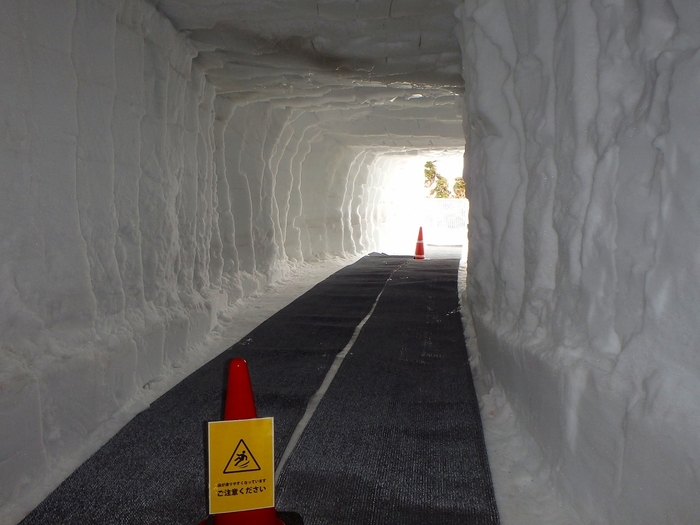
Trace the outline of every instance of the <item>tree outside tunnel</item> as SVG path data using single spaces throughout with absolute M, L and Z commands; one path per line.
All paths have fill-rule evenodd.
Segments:
M 419 227 L 423 227 L 424 241 L 427 246 L 467 246 L 467 227 L 468 199 L 459 197 L 459 186 L 450 181 L 464 181 L 461 177 L 463 166 L 463 150 L 433 151 L 413 156 L 405 155 L 387 155 L 377 161 L 385 175 L 380 206 L 384 218 L 380 232 L 378 244 L 380 251 L 391 254 L 404 255 L 413 253 Z M 432 189 L 427 179 L 434 173 L 436 180 L 443 179 L 447 184 L 440 193 L 445 196 L 430 195 L 431 190 L 437 188 L 433 180 Z
M 435 160 L 425 161 L 424 168 L 424 186 L 430 190 L 429 195 L 436 198 L 466 198 L 466 185 L 463 177 L 455 178 L 451 189 L 449 186 L 449 182 L 447 178 L 438 173 Z

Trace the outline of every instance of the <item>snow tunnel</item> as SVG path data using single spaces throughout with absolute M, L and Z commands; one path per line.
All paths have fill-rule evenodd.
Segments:
M 700 363 L 696 326 L 700 294 L 700 188 L 698 184 L 700 116 L 700 5 L 694 0 L 540 0 L 259 0 L 5 0 L 0 8 L 0 331 L 0 523 L 15 523 L 172 380 L 206 354 L 213 333 L 251 297 L 307 266 L 382 250 L 386 240 L 387 173 L 406 158 L 464 151 L 464 175 L 470 206 L 469 250 L 463 305 L 502 523 L 690 524 L 700 521 Z

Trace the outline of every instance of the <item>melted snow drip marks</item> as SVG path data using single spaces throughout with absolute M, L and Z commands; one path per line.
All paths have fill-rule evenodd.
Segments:
M 214 161 L 216 173 L 216 184 L 215 188 L 217 208 L 219 237 L 222 243 L 217 247 L 218 257 L 212 257 L 221 261 L 220 267 L 212 270 L 212 283 L 221 285 L 220 278 L 229 281 L 233 280 L 238 270 L 238 255 L 235 243 L 235 225 L 232 211 L 230 190 L 227 172 L 225 138 L 225 133 L 234 108 L 233 103 L 218 96 L 215 100 L 216 121 L 214 123 L 214 134 L 215 146 Z M 232 301 L 240 297 L 238 290 L 232 290 Z
M 252 145 L 247 144 L 253 137 L 246 137 L 246 133 L 251 133 L 248 126 L 242 127 L 230 126 L 229 146 L 233 153 L 232 158 L 231 171 L 228 175 L 230 179 L 230 189 L 233 199 L 233 211 L 236 228 L 236 234 L 235 241 L 238 251 L 241 270 L 251 275 L 255 274 L 255 259 L 253 235 L 253 218 L 252 214 L 253 196 L 249 181 L 250 161 L 245 153 L 247 147 L 252 149 Z M 250 123 L 250 119 L 255 117 L 250 115 L 251 110 L 246 107 L 237 107 L 234 112 L 232 120 L 245 125 Z
M 568 384 L 565 390 L 565 403 L 567 407 L 567 412 L 565 416 L 564 432 L 567 447 L 575 454 L 577 450 L 577 440 L 580 434 L 578 426 L 580 418 L 580 405 L 581 397 L 585 389 L 587 378 L 587 371 L 585 367 L 579 367 L 567 376 Z

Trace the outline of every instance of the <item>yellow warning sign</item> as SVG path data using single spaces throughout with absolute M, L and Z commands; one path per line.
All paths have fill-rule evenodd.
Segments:
M 209 514 L 215 514 L 274 507 L 274 469 L 273 418 L 259 418 L 244 420 L 209 422 L 208 429 L 209 474 Z

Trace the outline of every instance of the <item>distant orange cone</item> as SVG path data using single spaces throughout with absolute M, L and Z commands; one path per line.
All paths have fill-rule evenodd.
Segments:
M 420 260 L 424 260 L 425 256 L 423 240 L 423 234 L 422 227 L 419 228 L 418 238 L 415 251 L 414 259 Z
M 257 418 L 257 415 L 249 373 L 246 361 L 241 358 L 234 358 L 230 364 L 229 369 L 224 416 L 224 420 L 236 420 Z M 218 525 L 285 525 L 283 521 L 279 519 L 275 507 L 221 514 L 217 514 L 200 523 L 200 525 L 211 523 Z

